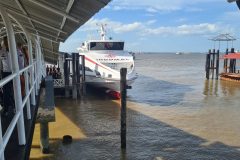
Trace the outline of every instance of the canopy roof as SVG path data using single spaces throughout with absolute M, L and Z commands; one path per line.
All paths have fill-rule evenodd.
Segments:
M 233 41 L 238 40 L 236 38 L 229 34 L 221 34 L 219 35 L 214 37 L 209 40 L 216 41 Z
M 49 62 L 56 62 L 58 56 L 59 48 L 59 43 L 64 41 L 77 29 L 92 17 L 96 13 L 110 2 L 110 0 L 0 0 L 0 6 L 6 8 L 8 13 L 14 18 L 32 35 L 39 35 L 42 45 L 41 47 L 45 57 L 45 60 Z M 3 23 L 0 23 L 0 29 L 4 27 Z M 2 22 L 2 18 L 0 21 Z
M 221 58 L 226 59 L 240 59 L 240 52 L 238 53 L 231 53 L 227 55 L 225 55 Z
M 240 10 L 240 0 L 227 0 L 229 3 L 234 2 L 236 2 Z

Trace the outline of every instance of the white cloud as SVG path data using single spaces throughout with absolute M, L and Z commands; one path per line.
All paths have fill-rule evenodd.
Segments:
M 222 20 L 227 21 L 235 21 L 239 19 L 240 17 L 240 12 L 238 11 L 231 11 L 229 12 L 225 12 L 221 18 Z
M 155 20 L 150 20 L 146 22 L 146 25 L 151 25 L 157 22 L 157 20 L 153 19 Z
M 192 11 L 200 11 L 203 9 L 197 8 L 195 7 L 193 6 L 199 6 L 200 3 L 204 3 L 219 2 L 219 0 L 192 0 L 194 1 L 186 0 L 168 0 L 170 1 L 164 0 L 140 0 L 142 1 L 136 0 L 113 0 L 112 5 L 113 6 L 117 7 L 119 9 L 126 9 L 131 10 L 140 9 L 148 11 L 146 12 L 154 13 L 160 11 L 175 11 L 177 10 L 188 9 L 190 12 L 192 7 L 193 7 Z
M 138 30 L 141 26 L 142 24 L 139 22 L 133 22 L 135 23 L 126 24 L 122 24 L 121 27 L 118 27 L 113 30 L 117 33 L 129 32 L 131 31 Z
M 107 24 L 107 28 L 111 30 L 111 32 L 118 33 L 116 34 L 121 34 L 125 33 L 132 32 L 140 36 L 147 36 L 156 35 L 161 36 L 176 35 L 180 36 L 189 35 L 203 35 L 216 34 L 226 32 L 234 32 L 234 30 L 231 26 L 227 25 L 223 25 L 219 23 L 213 24 L 215 23 L 211 23 L 189 24 L 184 24 L 176 26 L 165 26 L 153 27 L 152 24 L 157 23 L 155 19 L 147 21 L 148 22 L 134 22 L 125 24 L 121 22 L 113 21 L 109 20 L 111 19 L 103 18 L 105 19 L 92 19 L 85 24 L 79 31 L 95 31 L 99 28 L 95 25 L 100 23 L 104 24 Z
M 137 31 L 142 27 L 142 23 L 138 22 L 128 23 L 130 24 L 124 24 L 120 22 L 114 21 L 109 20 L 108 18 L 100 19 L 93 19 L 93 18 L 89 20 L 84 26 L 79 29 L 79 31 L 91 31 L 96 30 L 98 29 L 96 25 L 97 24 L 107 24 L 107 28 L 111 30 L 116 33 L 124 33 L 133 31 Z M 150 21 L 149 23 L 151 23 Z
M 159 11 L 157 9 L 151 8 L 147 8 L 146 11 L 152 13 L 157 13 Z
M 176 22 L 181 23 L 188 21 L 188 19 L 186 18 L 180 18 L 176 20 Z

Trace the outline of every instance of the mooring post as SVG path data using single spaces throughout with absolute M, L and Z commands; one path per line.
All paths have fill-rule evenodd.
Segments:
M 126 79 L 127 69 L 125 68 L 121 68 L 120 72 L 121 80 L 120 84 L 121 96 L 121 147 L 122 149 L 126 149 L 126 102 L 127 88 Z
M 224 72 L 227 73 L 228 65 L 228 59 L 225 59 L 224 62 Z M 228 55 L 228 49 L 227 47 L 225 55 Z
M 216 52 L 215 49 L 213 49 L 212 58 L 211 71 L 212 75 L 212 79 L 214 79 L 214 75 L 215 65 L 215 56 Z
M 210 65 L 210 57 L 211 51 L 210 49 L 208 54 L 206 54 L 206 62 L 205 66 L 206 74 L 206 79 L 209 79 L 209 75 Z
M 236 73 L 236 64 L 237 62 L 235 58 L 233 61 L 233 73 Z
M 86 93 L 85 78 L 86 80 L 85 71 L 85 55 L 82 55 L 81 57 L 82 71 L 81 81 L 82 87 L 82 92 L 84 96 Z
M 218 79 L 219 71 L 219 56 L 220 52 L 221 51 L 217 50 L 216 57 L 216 79 Z
M 229 66 L 229 73 L 232 73 L 232 69 L 233 65 L 232 66 L 233 62 L 232 64 L 232 59 L 230 59 Z
M 69 75 L 70 77 L 69 73 L 69 69 L 67 68 L 69 68 L 68 53 L 65 53 L 64 56 L 64 73 L 65 87 L 65 96 L 66 98 L 70 96 L 69 89 Z
M 231 59 L 231 73 L 235 73 L 236 63 L 236 59 Z M 231 53 L 235 53 L 235 49 L 233 48 L 231 48 Z
M 72 97 L 73 99 L 77 99 L 77 87 L 76 82 L 77 84 L 76 73 L 76 54 L 74 53 L 72 53 L 72 74 L 73 72 L 72 77 Z
M 55 120 L 54 107 L 55 107 L 54 96 L 54 87 L 53 80 L 52 76 L 47 76 L 45 79 L 45 98 L 44 96 L 45 101 L 44 106 L 40 107 L 39 110 L 38 114 L 41 115 L 38 121 L 40 122 L 40 144 L 42 152 L 43 153 L 49 153 L 49 128 L 48 123 Z M 51 114 L 53 116 L 49 116 L 50 112 Z M 48 116 L 46 116 L 44 115 L 48 115 Z
M 40 123 L 40 144 L 42 153 L 47 154 L 49 153 L 49 129 L 48 122 L 44 122 Z
M 80 86 L 80 69 L 79 58 L 79 54 L 77 53 L 75 54 L 76 58 L 76 80 L 77 84 L 76 82 L 77 88 L 77 95 L 80 96 L 81 95 Z

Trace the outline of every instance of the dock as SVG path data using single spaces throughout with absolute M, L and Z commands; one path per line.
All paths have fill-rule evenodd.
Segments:
M 69 36 L 110 2 L 110 0 L 85 0 L 79 1 L 73 0 L 63 1 L 53 0 L 49 1 L 45 0 L 38 1 L 34 0 L 0 0 L 0 38 L 3 42 L 1 60 L 9 60 L 8 76 L 1 75 L 0 84 L 1 90 L 0 125 L 0 160 L 10 160 L 69 159 L 124 159 L 190 159 L 199 158 L 220 159 L 224 156 L 231 160 L 240 157 L 239 149 L 234 147 L 239 138 L 231 139 L 235 133 L 229 132 L 227 126 L 225 130 L 221 128 L 215 128 L 220 135 L 216 139 L 214 133 L 205 136 L 204 130 L 188 128 L 199 124 L 206 125 L 205 118 L 210 116 L 205 114 L 196 118 L 183 114 L 179 116 L 179 112 L 173 112 L 167 109 L 159 111 L 151 105 L 147 108 L 132 104 L 127 108 L 121 108 L 119 101 L 109 100 L 105 102 L 105 97 L 91 98 L 84 95 L 85 89 L 84 57 L 79 57 L 78 53 L 60 54 L 59 49 L 60 43 L 65 41 Z M 60 67 L 61 76 L 54 77 L 46 68 L 46 63 L 56 66 L 59 61 L 63 62 Z M 19 51 L 24 48 L 17 48 L 19 44 L 27 49 L 25 55 L 27 63 L 23 66 L 19 66 Z M 224 122 L 230 120 L 220 116 L 219 122 Z M 11 94 L 7 99 L 2 97 L 7 94 Z M 9 100 L 13 100 L 10 105 L 5 103 Z M 64 137 L 69 137 L 68 142 L 64 141 Z M 126 98 L 126 85 L 123 94 Z M 120 134 L 124 140 L 121 144 Z M 190 121 L 182 119 L 186 116 Z M 70 76 L 70 66 L 73 72 Z M 126 101 L 121 103 L 126 107 Z M 155 113 L 150 113 L 149 108 Z M 215 66 L 211 64 L 213 71 Z
M 75 31 L 110 2 L 110 0 L 77 1 L 71 0 L 65 2 L 53 1 L 42 1 L 28 0 L 30 1 L 20 0 L 10 1 L 0 0 L 0 39 L 2 43 L 0 60 L 8 63 L 1 70 L 0 86 L 2 89 L 0 98 L 1 106 L 0 108 L 1 112 L 0 121 L 1 119 L 0 132 L 0 160 L 20 160 L 29 159 L 29 155 L 31 147 L 33 133 L 35 128 L 35 123 L 40 111 L 43 111 L 40 124 L 41 146 L 42 152 L 48 153 L 48 123 L 55 120 L 53 85 L 53 80 L 48 75 L 46 71 L 46 63 L 56 65 L 59 57 L 59 44 L 64 41 Z M 79 85 L 79 80 L 75 78 L 72 85 Z M 55 81 L 60 86 L 64 81 Z M 76 97 L 76 90 L 73 90 L 72 94 Z M 46 113 L 51 115 L 50 118 L 44 116 Z M 45 101 L 45 103 L 40 105 L 40 101 Z M 6 98 L 7 93 L 8 97 Z

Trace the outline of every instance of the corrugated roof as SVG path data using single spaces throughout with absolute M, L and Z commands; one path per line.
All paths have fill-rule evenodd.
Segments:
M 0 0 L 0 6 L 6 8 L 8 13 L 12 15 L 16 19 L 17 19 L 26 30 L 33 35 L 39 35 L 41 39 L 42 44 L 42 48 L 46 61 L 53 62 L 57 60 L 59 49 L 59 42 L 63 42 L 77 29 L 92 17 L 96 13 L 110 2 L 110 0 Z M 0 23 L 0 27 L 3 28 L 3 23 Z M 14 29 L 17 30 L 17 28 Z

